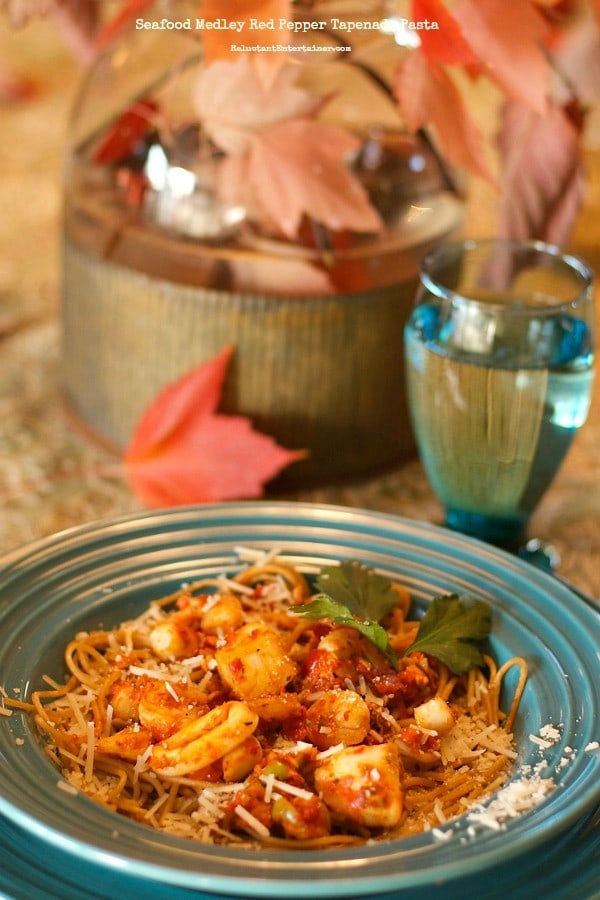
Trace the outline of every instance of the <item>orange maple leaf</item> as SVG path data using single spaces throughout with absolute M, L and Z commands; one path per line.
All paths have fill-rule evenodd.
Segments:
M 420 48 L 422 52 L 428 60 L 439 64 L 477 66 L 479 61 L 469 44 L 459 24 L 444 4 L 443 0 L 412 0 L 412 20 L 417 21 L 425 21 L 436 22 L 440 27 L 436 29 L 425 29 L 419 32 Z
M 551 72 L 550 65 L 540 47 L 548 28 L 540 10 L 530 0 L 508 3 L 504 0 L 458 0 L 453 12 L 471 46 L 483 64 L 485 74 L 498 85 L 508 97 L 527 104 L 540 113 L 546 109 Z
M 282 448 L 271 438 L 254 431 L 249 420 L 243 417 L 222 415 L 215 412 L 233 350 L 227 347 L 215 357 L 199 366 L 162 390 L 141 416 L 124 455 L 124 467 L 131 489 L 147 507 L 159 507 L 233 499 L 261 497 L 265 483 L 274 477 L 287 465 L 305 456 L 305 451 L 290 451 Z
M 240 33 L 227 29 L 210 29 L 202 32 L 204 50 L 207 62 L 239 55 L 237 51 L 232 50 L 232 44 L 246 44 L 259 47 L 288 43 L 290 32 L 279 27 L 280 19 L 289 20 L 293 18 L 291 0 L 204 0 L 200 12 L 204 20 L 223 20 L 228 23 L 242 21 L 246 23 L 244 30 Z M 273 27 L 249 30 L 249 23 L 252 18 L 264 22 L 273 21 Z M 274 58 L 276 53 L 267 53 L 267 57 Z
M 458 89 L 446 71 L 440 66 L 429 64 L 421 52 L 416 50 L 405 56 L 397 70 L 394 82 L 394 93 L 409 129 L 415 132 L 424 127 L 432 127 L 445 156 L 452 165 L 464 168 L 494 183 L 494 178 L 483 153 L 483 139 L 479 128 L 470 116 Z

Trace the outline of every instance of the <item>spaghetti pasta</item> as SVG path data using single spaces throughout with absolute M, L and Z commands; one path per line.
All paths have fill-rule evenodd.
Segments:
M 238 574 L 201 580 L 153 603 L 138 617 L 112 629 L 78 633 L 65 649 L 66 683 L 36 690 L 29 701 L 4 701 L 31 712 L 44 739 L 45 751 L 69 784 L 110 809 L 157 829 L 209 843 L 313 849 L 399 837 L 434 828 L 469 809 L 505 782 L 516 754 L 511 731 L 527 675 L 527 662 L 517 657 L 500 664 L 485 656 L 485 666 L 457 676 L 437 659 L 421 651 L 407 652 L 420 626 L 408 618 L 409 592 L 396 584 L 397 604 L 382 622 L 391 646 L 403 654 L 397 667 L 358 630 L 326 620 L 308 620 L 295 615 L 294 608 L 312 598 L 310 581 L 282 555 L 251 553 L 251 565 Z M 506 716 L 500 709 L 500 694 L 505 674 L 516 665 L 520 676 Z

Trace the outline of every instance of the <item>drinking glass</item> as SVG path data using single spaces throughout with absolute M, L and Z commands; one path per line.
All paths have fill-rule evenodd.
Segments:
M 405 353 L 409 407 L 419 453 L 431 486 L 444 506 L 446 526 L 513 550 L 523 542 L 528 519 L 557 472 L 576 433 L 587 417 L 592 386 L 594 350 L 593 273 L 583 261 L 543 242 L 475 240 L 445 245 L 430 253 L 423 262 L 415 305 L 405 329 Z

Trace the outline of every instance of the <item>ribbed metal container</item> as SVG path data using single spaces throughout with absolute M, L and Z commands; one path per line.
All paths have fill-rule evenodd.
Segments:
M 80 249 L 65 235 L 63 269 L 63 383 L 66 402 L 73 414 L 102 441 L 122 450 L 142 412 L 164 386 L 232 344 L 235 350 L 219 411 L 249 416 L 256 428 L 290 449 L 308 449 L 308 458 L 289 467 L 278 479 L 279 486 L 291 487 L 358 476 L 392 465 L 414 452 L 406 408 L 402 351 L 403 326 L 413 300 L 415 282 L 364 293 L 306 297 L 264 296 L 207 289 L 153 278 Z

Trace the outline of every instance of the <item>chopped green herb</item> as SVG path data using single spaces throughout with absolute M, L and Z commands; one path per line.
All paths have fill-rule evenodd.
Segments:
M 375 621 L 356 618 L 350 610 L 343 604 L 337 602 L 325 594 L 319 594 L 310 603 L 294 608 L 294 612 L 303 617 L 316 620 L 326 618 L 334 624 L 351 627 L 358 631 L 383 653 L 394 668 L 398 666 L 398 658 L 396 653 L 389 643 L 389 638 L 385 629 Z
M 294 612 L 302 617 L 316 620 L 326 618 L 333 623 L 354 628 L 383 653 L 394 668 L 398 668 L 398 656 L 390 644 L 387 632 L 379 623 L 397 605 L 398 597 L 390 579 L 355 561 L 344 561 L 338 566 L 324 567 L 317 579 L 317 586 L 321 592 L 311 601 L 295 608 Z M 440 660 L 455 674 L 461 674 L 484 662 L 478 645 L 489 633 L 491 625 L 491 612 L 488 604 L 465 595 L 451 594 L 433 598 L 420 624 L 417 638 L 405 653 L 419 650 Z
M 380 622 L 398 603 L 398 595 L 389 579 L 357 561 L 344 561 L 338 566 L 323 567 L 316 581 L 317 587 L 339 604 L 344 605 L 353 615 L 364 620 Z

